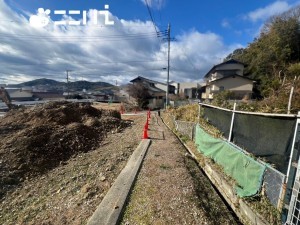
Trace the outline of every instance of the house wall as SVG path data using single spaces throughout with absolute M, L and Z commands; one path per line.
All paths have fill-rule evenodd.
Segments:
M 154 92 L 148 91 L 152 97 L 160 98 L 164 98 L 162 99 L 166 98 L 166 93 L 164 92 Z
M 184 93 L 184 90 L 187 89 L 196 88 L 198 87 L 198 83 L 192 82 L 186 82 L 184 83 L 180 83 L 179 86 L 179 93 Z
M 222 74 L 218 72 L 213 72 L 215 73 L 211 73 L 207 80 L 207 82 L 210 82 L 214 80 L 222 78 L 224 76 Z
M 214 82 L 209 85 L 206 86 L 205 93 L 202 93 L 201 97 L 204 99 L 211 99 L 213 98 L 213 94 L 223 90 L 229 90 L 235 93 L 235 98 L 237 99 L 241 99 L 245 97 L 246 96 L 250 97 L 252 93 L 253 85 L 253 81 L 236 76 L 235 78 L 231 77 L 217 81 Z M 225 89 L 220 89 L 220 87 L 222 87 Z
M 31 98 L 33 96 L 32 92 L 23 91 L 17 90 L 18 91 L 10 92 L 9 94 L 11 98 Z
M 156 87 L 166 92 L 167 90 L 167 85 L 165 84 L 155 83 L 155 87 Z M 169 84 L 169 93 L 174 93 L 175 95 L 175 87 L 174 86 Z
M 164 108 L 164 99 L 150 99 L 149 102 L 148 107 L 151 109 Z
M 167 85 L 159 84 L 158 83 L 154 85 L 156 86 L 156 87 L 160 89 L 165 91 L 166 93 L 167 89 Z
M 169 84 L 175 87 L 175 91 L 174 94 L 179 94 L 179 90 L 180 86 L 179 88 L 180 84 L 181 83 L 174 82 L 170 82 Z
M 225 64 L 218 66 L 217 69 L 224 70 L 240 70 L 236 72 L 237 74 L 242 76 L 243 74 L 244 69 L 244 65 L 242 64 Z
M 245 65 L 239 64 L 225 64 L 217 67 L 216 69 L 221 70 L 238 70 L 234 72 L 235 74 L 243 76 L 244 66 Z M 222 71 L 214 71 L 214 72 L 210 74 L 210 75 L 207 79 L 207 81 L 212 81 L 224 77 L 224 75 Z
M 244 79 L 240 77 L 236 76 L 235 78 L 231 77 L 232 78 L 229 78 L 214 82 L 211 86 L 212 86 L 212 92 L 217 91 L 219 91 L 221 86 L 225 87 L 224 88 L 224 90 L 237 91 L 247 91 L 252 92 L 253 86 L 253 82 L 252 80 Z

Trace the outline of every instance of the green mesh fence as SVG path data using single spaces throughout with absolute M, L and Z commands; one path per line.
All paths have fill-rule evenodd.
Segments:
M 223 167 L 226 174 L 233 178 L 237 182 L 236 191 L 239 197 L 247 197 L 255 195 L 259 192 L 262 184 L 263 175 L 265 170 L 265 166 L 259 163 L 250 157 L 246 155 L 236 148 L 227 142 L 220 139 L 215 138 L 206 133 L 198 124 L 196 128 L 196 133 L 195 142 L 198 147 L 198 150 L 208 157 L 213 159 L 217 163 Z
M 293 139 L 293 135 L 295 127 L 296 117 L 275 117 L 258 115 L 254 115 L 235 113 L 235 115 L 231 141 L 256 157 L 262 158 L 283 174 L 285 175 L 288 169 L 289 159 Z M 229 135 L 230 125 L 231 124 L 232 112 L 222 110 L 205 106 L 202 106 L 203 117 L 211 124 L 220 130 L 225 138 L 227 139 Z
M 288 170 L 289 158 L 291 150 L 295 125 L 295 118 L 273 117 L 268 117 L 256 115 L 235 114 L 234 126 L 233 127 L 232 139 L 235 144 L 242 147 L 248 152 L 258 157 L 264 158 L 268 163 L 272 164 L 276 169 L 285 174 Z
M 230 130 L 230 126 L 232 117 L 232 112 L 225 111 L 213 108 L 207 107 L 202 107 L 203 117 L 205 119 L 211 124 L 216 127 L 222 132 L 224 137 L 227 139 L 228 139 Z

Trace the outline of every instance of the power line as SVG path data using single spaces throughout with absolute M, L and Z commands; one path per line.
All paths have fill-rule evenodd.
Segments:
M 122 37 L 127 36 L 125 37 L 136 36 L 150 36 L 158 34 L 155 32 L 148 32 L 146 33 L 130 33 L 118 34 L 101 36 L 101 35 L 88 36 L 86 37 L 93 38 L 109 38 L 118 37 Z M 21 34 L 17 34 L 13 35 L 4 33 L 0 33 L 1 36 L 16 37 L 16 36 L 20 37 L 41 38 L 49 38 L 49 35 L 37 35 Z M 80 35 L 72 35 L 68 36 L 64 35 L 55 35 L 51 37 L 62 38 L 66 38 L 64 37 L 71 38 L 81 38 L 84 36 Z M 164 32 L 167 33 L 167 31 Z
M 17 40 L 30 41 L 34 41 L 38 40 L 50 42 L 59 42 L 63 41 L 67 43 L 70 42 L 97 42 L 106 40 L 110 42 L 119 41 L 132 41 L 145 39 L 149 39 L 166 36 L 164 32 L 159 32 L 158 34 L 148 35 L 122 35 L 114 36 L 84 37 L 80 36 L 76 37 L 71 37 L 65 36 L 60 37 L 56 36 L 51 37 L 43 36 L 45 37 L 39 36 L 17 36 L 1 35 L 0 33 L 0 40 L 6 41 Z
M 147 63 L 160 62 L 164 62 L 168 60 L 140 60 L 138 61 L 123 61 L 105 62 L 85 63 L 81 62 L 77 62 L 77 64 L 82 65 L 93 65 L 110 64 L 122 64 L 139 63 Z M 32 66 L 49 65 L 59 65 L 70 64 L 70 62 L 60 62 L 52 63 L 54 62 L 44 63 L 21 63 L 16 62 L 12 63 L 15 65 L 18 64 L 22 66 Z M 0 62 L 0 64 L 7 64 L 7 62 Z
M 12 35 L 0 34 L 0 39 L 4 39 L 9 38 L 9 40 L 13 39 L 17 39 L 17 40 L 21 39 L 38 40 L 56 41 L 67 40 L 81 40 L 86 41 L 107 40 L 112 40 L 110 41 L 117 40 L 131 40 L 142 39 L 146 39 L 154 37 L 157 37 L 157 35 L 163 36 L 166 33 L 162 32 L 157 33 L 153 34 L 141 34 L 127 35 L 121 34 L 123 35 L 107 36 L 76 36 L 40 36 L 18 35 L 14 36 Z
M 80 76 L 84 75 L 85 76 L 100 76 L 115 75 L 118 73 L 129 73 L 127 74 L 134 73 L 144 72 L 151 71 L 160 71 L 163 69 L 159 68 L 150 68 L 146 69 L 132 70 L 127 70 L 109 71 L 102 71 L 101 69 L 101 72 L 90 72 L 78 70 L 78 72 L 76 69 L 76 75 Z M 23 73 L 18 75 L 5 73 L 5 77 L 9 76 L 20 76 L 29 75 L 31 74 L 27 74 L 22 71 Z M 49 72 L 52 72 L 47 70 L 48 74 L 45 73 L 44 76 L 55 75 L 58 75 L 62 73 L 58 71 L 54 71 L 57 72 L 54 74 L 53 71 L 50 75 Z M 68 78 L 70 81 L 70 77 L 68 73 Z M 73 70 L 68 70 L 69 72 Z M 123 75 L 125 74 L 121 74 Z M 1 74 L 0 76 L 1 78 Z M 5 79 L 7 78 L 3 78 Z M 10 77 L 9 79 L 11 79 Z
M 148 0 L 145 0 L 145 1 L 148 11 L 149 14 L 153 25 L 156 32 L 157 33 L 158 33 L 155 23 L 154 19 L 152 15 L 152 13 L 150 7 L 148 3 Z

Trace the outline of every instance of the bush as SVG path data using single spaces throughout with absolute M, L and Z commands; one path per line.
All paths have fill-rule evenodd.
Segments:
M 213 98 L 212 104 L 220 107 L 227 108 L 231 105 L 230 104 L 228 100 L 233 99 L 235 99 L 235 95 L 234 92 L 227 90 L 220 92 L 214 95 L 214 100 Z

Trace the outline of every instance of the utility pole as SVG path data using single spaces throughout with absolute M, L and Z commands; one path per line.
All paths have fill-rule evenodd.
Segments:
M 170 65 L 170 46 L 171 36 L 170 38 L 171 29 L 170 22 L 168 25 L 168 32 L 167 30 L 168 38 L 168 60 L 167 75 L 167 84 L 166 99 L 166 110 L 169 103 L 169 81 Z
M 71 72 L 71 70 L 66 70 L 66 74 L 67 86 L 67 96 L 69 96 L 69 72 Z

